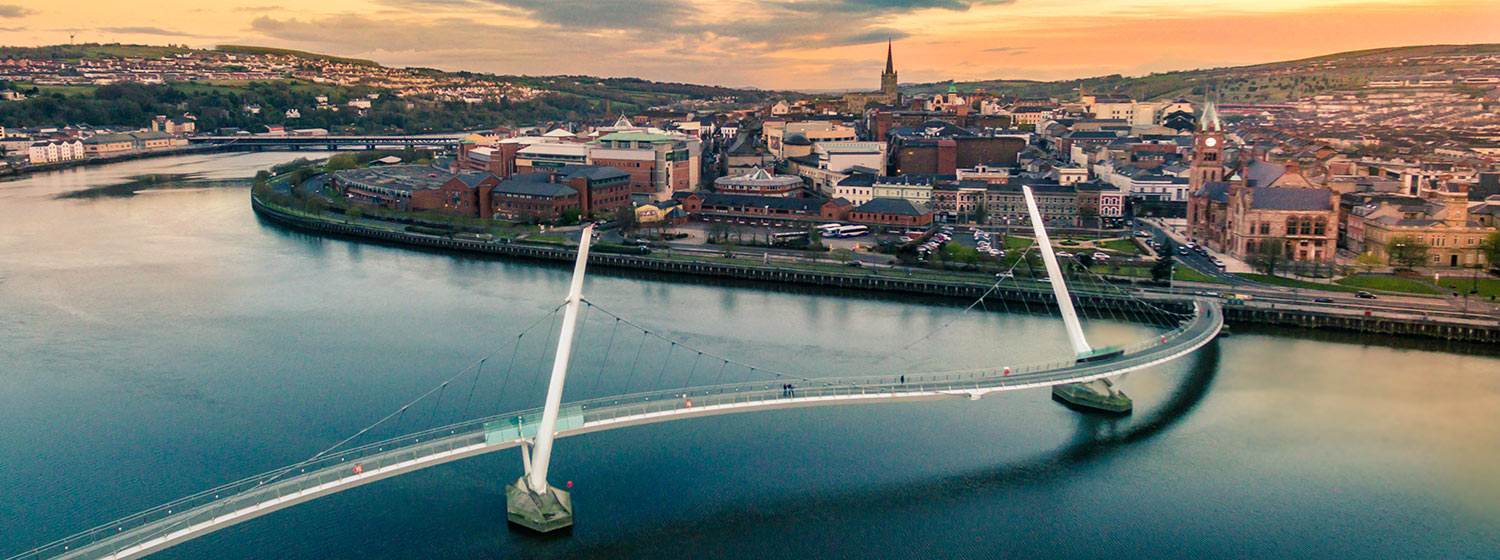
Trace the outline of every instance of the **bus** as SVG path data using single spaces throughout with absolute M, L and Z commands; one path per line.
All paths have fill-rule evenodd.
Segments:
M 809 239 L 809 232 L 786 232 L 780 233 L 772 234 L 770 240 L 772 245 L 779 246 L 790 244 L 794 242 L 803 242 L 804 245 Z
M 829 223 L 816 226 L 816 230 L 824 237 L 832 237 L 829 233 L 833 230 L 843 227 L 842 224 L 836 223 Z
M 846 238 L 864 236 L 870 233 L 866 226 L 858 225 L 846 225 L 829 230 L 824 233 L 824 237 L 829 237 Z

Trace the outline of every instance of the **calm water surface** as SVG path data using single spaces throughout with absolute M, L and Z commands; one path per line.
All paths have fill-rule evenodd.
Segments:
M 1131 418 L 1107 419 L 1070 412 L 1037 390 L 963 400 L 763 412 L 631 428 L 559 440 L 552 468 L 553 481 L 573 481 L 578 526 L 567 538 L 540 539 L 506 528 L 502 486 L 522 473 L 518 452 L 491 454 L 377 483 L 273 514 L 166 551 L 158 558 L 873 557 L 909 558 L 1003 556 L 1170 558 L 1230 557 L 1407 558 L 1500 558 L 1500 360 L 1480 348 L 1377 344 L 1352 336 L 1265 332 L 1236 334 L 1181 362 L 1130 375 L 1123 383 L 1138 405 Z M 165 501 L 305 458 L 382 416 L 508 339 L 561 302 L 568 277 L 564 267 L 442 255 L 303 235 L 260 222 L 249 209 L 245 179 L 263 167 L 306 154 L 261 153 L 178 157 L 48 174 L 0 184 L 0 557 Z M 1055 358 L 1067 348 L 1061 325 L 1054 319 L 994 312 L 960 314 L 962 303 L 673 281 L 596 271 L 585 288 L 591 300 L 651 328 L 715 353 L 811 377 L 955 368 Z M 621 389 L 625 370 L 585 350 L 569 399 Z M 541 404 L 539 392 L 480 385 L 476 408 L 497 412 Z M 1091 324 L 1095 339 L 1126 341 L 1146 335 L 1133 325 Z M 597 314 L 583 334 L 586 349 L 608 339 L 607 323 Z M 520 351 L 516 388 L 542 368 Z M 897 349 L 945 325 L 936 335 L 905 350 Z M 684 364 L 666 375 L 694 375 Z

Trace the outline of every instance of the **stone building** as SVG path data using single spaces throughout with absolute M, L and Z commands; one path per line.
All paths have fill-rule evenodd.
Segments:
M 1466 190 L 1460 185 L 1449 185 L 1443 188 L 1423 190 L 1419 197 L 1401 196 L 1352 194 L 1344 195 L 1346 199 L 1354 198 L 1345 221 L 1345 245 L 1352 251 L 1371 254 L 1388 259 L 1393 245 L 1404 237 L 1428 246 L 1426 267 L 1473 267 L 1487 263 L 1480 245 L 1496 228 L 1485 223 L 1488 203 L 1470 206 Z
M 1253 159 L 1243 162 L 1230 174 L 1225 155 L 1224 129 L 1214 105 L 1210 102 L 1205 108 L 1194 138 L 1194 150 L 1189 171 L 1188 237 L 1215 250 L 1243 260 L 1270 249 L 1267 243 L 1282 242 L 1281 253 L 1289 260 L 1333 262 L 1338 238 L 1338 194 L 1332 189 L 1314 186 L 1301 172 L 1294 162 L 1278 164 Z

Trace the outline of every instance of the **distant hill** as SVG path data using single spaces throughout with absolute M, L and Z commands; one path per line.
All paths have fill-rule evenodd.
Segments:
M 0 89 L 12 89 L 28 98 L 0 104 L 0 126 L 16 128 L 81 124 L 140 127 L 156 115 L 193 114 L 201 131 L 228 128 L 256 131 L 272 125 L 353 133 L 408 133 L 601 120 L 623 114 L 639 115 L 656 108 L 738 107 L 761 104 L 781 95 L 761 90 L 590 76 L 511 76 L 419 68 L 387 68 L 373 61 L 292 50 L 229 44 L 208 51 L 175 46 L 83 44 L 33 47 L 0 47 L 0 59 L 58 60 L 68 62 L 113 59 L 125 62 L 106 66 L 102 72 L 129 75 L 137 68 L 165 76 L 165 82 L 87 77 L 67 64 L 18 67 L 16 82 L 0 81 Z M 236 55 L 294 57 L 277 65 L 260 65 L 217 58 L 179 73 L 162 69 L 178 66 L 172 57 L 196 53 L 232 53 Z M 433 78 L 434 82 L 411 87 L 413 74 Z M 356 68 L 323 67 L 318 61 L 361 66 Z M 362 98 L 370 103 L 365 108 L 353 109 L 349 102 Z M 459 87 L 478 99 L 454 95 Z
M 100 44 L 79 44 L 77 45 L 57 45 L 29 47 L 0 46 L 0 60 L 21 58 L 71 60 L 94 60 L 114 58 L 159 58 L 194 51 L 186 47 L 142 45 Z
M 909 94 L 946 92 L 951 82 L 964 92 L 979 88 L 992 92 L 1029 96 L 1065 97 L 1075 96 L 1080 87 L 1092 93 L 1118 93 L 1145 100 L 1203 96 L 1211 90 L 1217 90 L 1224 100 L 1234 102 L 1273 102 L 1329 91 L 1360 88 L 1370 79 L 1385 76 L 1403 76 L 1459 70 L 1464 65 L 1432 58 L 1457 56 L 1500 54 L 1500 44 L 1476 44 L 1472 45 L 1433 45 L 1394 47 L 1345 52 L 1295 60 L 1234 67 L 1224 67 L 1156 73 L 1135 77 L 1112 75 L 1073 80 L 1045 81 L 996 79 L 992 80 L 903 84 L 901 90 Z
M 239 45 L 219 45 L 214 50 L 228 53 L 243 54 L 255 54 L 289 56 L 313 60 L 322 60 L 327 62 L 376 67 L 381 66 L 376 62 L 369 60 L 333 56 L 296 50 L 266 47 Z

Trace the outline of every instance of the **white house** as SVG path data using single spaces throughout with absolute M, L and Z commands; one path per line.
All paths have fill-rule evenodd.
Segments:
M 81 159 L 85 156 L 82 141 L 72 140 L 36 142 L 30 146 L 28 152 L 29 162 L 33 164 L 40 164 Z

